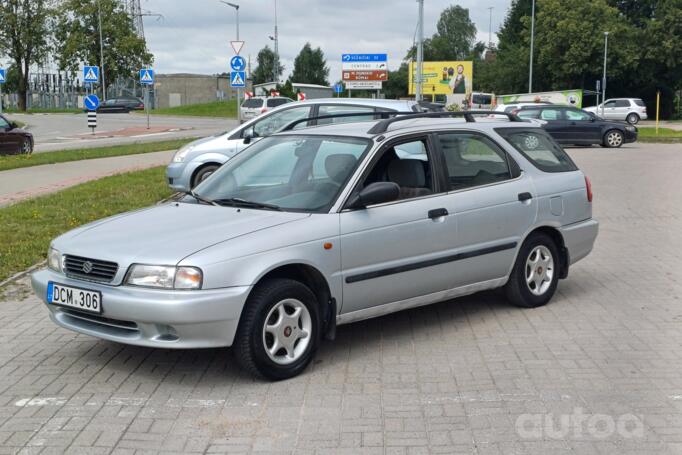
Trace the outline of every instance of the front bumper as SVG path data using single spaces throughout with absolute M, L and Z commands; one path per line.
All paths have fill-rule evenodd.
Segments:
M 242 310 L 251 287 L 245 286 L 211 290 L 189 291 L 159 290 L 125 286 L 112 286 L 72 279 L 44 268 L 31 276 L 33 290 L 49 309 L 51 319 L 58 325 L 77 332 L 120 343 L 151 347 L 183 349 L 231 346 L 236 332 Z M 96 315 L 47 303 L 47 287 L 49 281 L 102 292 L 102 314 Z
M 191 179 L 194 172 L 203 163 L 199 163 L 192 161 L 187 161 L 183 162 L 171 162 L 166 169 L 166 177 L 169 187 L 175 191 L 182 192 L 188 192 L 191 188 Z
M 624 137 L 624 143 L 629 143 L 636 142 L 638 137 L 638 131 L 631 131 L 625 130 Z
M 599 224 L 597 220 L 591 219 L 561 227 L 560 230 L 563 237 L 565 246 L 568 251 L 571 265 L 587 256 L 592 250 L 598 234 Z

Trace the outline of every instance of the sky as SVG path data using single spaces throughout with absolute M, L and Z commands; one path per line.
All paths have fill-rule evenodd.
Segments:
M 228 0 L 240 4 L 240 38 L 246 43 L 241 55 L 251 59 L 253 69 L 256 65 L 256 55 L 265 44 L 274 45 L 267 36 L 274 35 L 275 5 L 277 1 L 280 60 L 285 67 L 284 78 L 292 71 L 294 59 L 306 42 L 323 50 L 330 69 L 329 82 L 333 83 L 341 78 L 341 54 L 346 53 L 388 53 L 390 70 L 397 69 L 412 43 L 416 32 L 418 5 L 415 0 Z M 164 18 L 144 17 L 144 24 L 148 47 L 155 57 L 154 67 L 157 73 L 188 73 L 211 74 L 229 71 L 229 59 L 234 55 L 229 43 L 236 38 L 235 10 L 217 0 L 141 0 L 142 11 L 161 14 Z M 425 0 L 425 39 L 435 34 L 437 21 L 442 10 L 454 3 L 468 9 L 478 31 L 477 40 L 487 42 L 489 38 L 489 7 L 493 7 L 493 41 L 510 5 L 511 0 Z

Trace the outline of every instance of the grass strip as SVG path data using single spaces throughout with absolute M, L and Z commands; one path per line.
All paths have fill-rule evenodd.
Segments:
M 148 153 L 171 150 L 175 150 L 196 139 L 179 139 L 177 140 L 137 143 L 98 148 L 78 149 L 39 153 L 30 155 L 0 156 L 0 171 L 42 165 L 109 157 Z
M 0 282 L 46 258 L 47 249 L 52 239 L 67 231 L 89 222 L 127 211 L 149 206 L 171 195 L 171 190 L 167 187 L 164 177 L 164 166 L 150 169 L 117 175 L 86 183 L 48 195 L 25 201 L 0 209 Z
M 640 142 L 653 143 L 682 143 L 682 131 L 669 128 L 659 128 L 657 135 L 655 127 L 640 127 L 638 130 L 638 139 Z
M 237 118 L 237 104 L 235 100 L 231 100 L 227 101 L 220 101 L 201 104 L 197 104 L 167 108 L 155 109 L 150 112 L 154 115 L 187 116 Z

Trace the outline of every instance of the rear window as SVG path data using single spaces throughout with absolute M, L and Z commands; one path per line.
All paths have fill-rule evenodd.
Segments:
M 280 106 L 284 104 L 286 104 L 291 100 L 289 100 L 285 98 L 277 98 L 273 99 L 268 99 L 267 102 L 267 106 L 270 107 L 275 107 Z
M 498 133 L 537 168 L 545 172 L 564 172 L 575 171 L 578 169 L 568 155 L 547 133 L 540 129 L 500 128 L 495 130 Z
M 242 107 L 247 108 L 258 108 L 262 107 L 263 101 L 262 99 L 248 99 L 243 102 Z
M 633 100 L 636 105 L 641 107 L 645 107 L 645 103 L 640 99 L 635 99 Z
M 472 96 L 472 104 L 477 105 L 488 105 L 492 104 L 492 95 L 474 94 Z

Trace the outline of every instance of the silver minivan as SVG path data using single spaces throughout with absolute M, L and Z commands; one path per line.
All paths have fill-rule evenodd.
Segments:
M 244 100 L 240 106 L 242 123 L 266 113 L 275 108 L 294 101 L 289 98 L 276 96 L 278 97 L 254 97 Z
M 32 274 L 33 289 L 46 305 L 53 322 L 66 329 L 120 343 L 159 348 L 187 349 L 231 346 L 238 361 L 247 371 L 273 379 L 285 379 L 303 372 L 324 339 L 334 340 L 336 326 L 496 288 L 503 288 L 511 304 L 531 308 L 547 304 L 573 264 L 590 254 L 598 232 L 598 222 L 592 218 L 591 184 L 566 153 L 538 124 L 518 120 L 474 119 L 471 113 L 422 113 L 375 121 L 290 129 L 260 140 L 226 163 L 191 194 L 152 207 L 99 220 L 59 236 L 49 245 L 48 268 Z M 428 117 L 463 115 L 465 119 Z
M 414 101 L 367 99 L 329 98 L 284 104 L 228 132 L 195 141 L 182 147 L 174 156 L 166 171 L 167 182 L 171 189 L 181 192 L 189 191 L 208 177 L 230 158 L 248 146 L 267 136 L 274 134 L 292 122 L 305 118 L 341 114 L 346 116 L 302 123 L 296 128 L 334 123 L 345 123 L 372 119 L 367 114 L 376 113 L 378 119 L 381 112 L 414 112 L 426 110 Z M 363 114 L 356 117 L 348 115 L 353 113 Z

